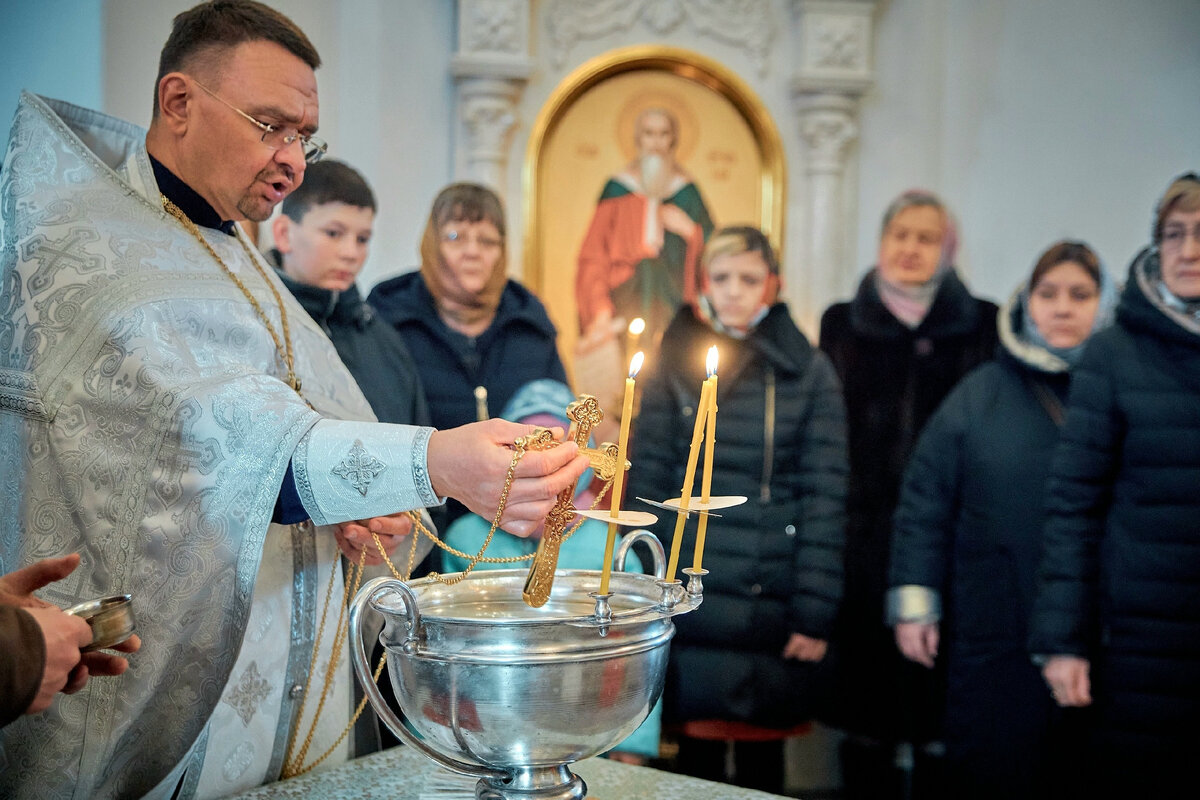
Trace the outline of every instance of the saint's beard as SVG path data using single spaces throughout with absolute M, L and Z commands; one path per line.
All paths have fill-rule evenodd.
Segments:
M 640 159 L 641 182 L 647 196 L 652 198 L 661 199 L 665 197 L 668 184 L 673 172 L 674 162 L 668 158 L 657 154 L 644 154 Z

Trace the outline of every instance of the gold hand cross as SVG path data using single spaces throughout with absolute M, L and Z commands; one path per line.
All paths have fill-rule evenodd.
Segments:
M 523 598 L 527 605 L 536 608 L 545 604 L 550 597 L 561 544 L 567 527 L 575 514 L 573 502 L 577 482 L 573 482 L 559 493 L 555 505 L 545 519 L 544 530 L 524 585 Z M 567 406 L 567 415 L 572 420 L 571 437 L 581 450 L 585 448 L 592 428 L 603 420 L 603 413 L 595 397 L 590 395 L 580 395 L 578 400 Z M 612 459 L 615 465 L 615 452 Z

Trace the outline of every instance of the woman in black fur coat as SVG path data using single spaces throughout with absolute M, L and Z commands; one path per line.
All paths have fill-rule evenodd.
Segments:
M 832 642 L 836 681 L 829 722 L 848 734 L 842 748 L 843 784 L 849 798 L 937 797 L 944 671 L 921 668 L 900 656 L 884 618 L 891 526 L 905 464 L 923 425 L 954 385 L 971 369 L 992 357 L 996 348 L 995 305 L 972 297 L 952 266 L 957 236 L 951 215 L 936 195 L 914 190 L 898 197 L 885 212 L 877 265 L 863 279 L 854 300 L 829 307 L 821 321 L 820 347 L 829 355 L 842 382 L 846 400 L 850 466 L 850 484 L 845 559 L 845 595 Z M 916 771 L 896 769 L 896 764 L 910 764 L 916 759 Z

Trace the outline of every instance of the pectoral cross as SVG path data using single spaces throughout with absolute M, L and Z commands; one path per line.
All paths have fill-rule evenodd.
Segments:
M 524 585 L 523 598 L 527 605 L 536 608 L 545 604 L 550 597 L 561 544 L 566 530 L 575 513 L 573 502 L 576 486 L 574 481 L 558 494 L 555 505 L 545 519 L 544 530 Z M 581 450 L 585 448 L 592 428 L 603 420 L 603 413 L 595 397 L 590 395 L 580 395 L 579 399 L 567 407 L 568 418 L 572 420 L 571 438 Z

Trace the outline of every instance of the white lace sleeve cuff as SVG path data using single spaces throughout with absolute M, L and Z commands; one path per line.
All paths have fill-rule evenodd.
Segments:
M 434 493 L 427 470 L 427 447 L 433 428 L 355 421 L 321 420 L 302 438 L 292 458 L 297 491 L 303 505 L 315 524 L 322 525 L 367 518 L 438 505 L 442 502 Z

